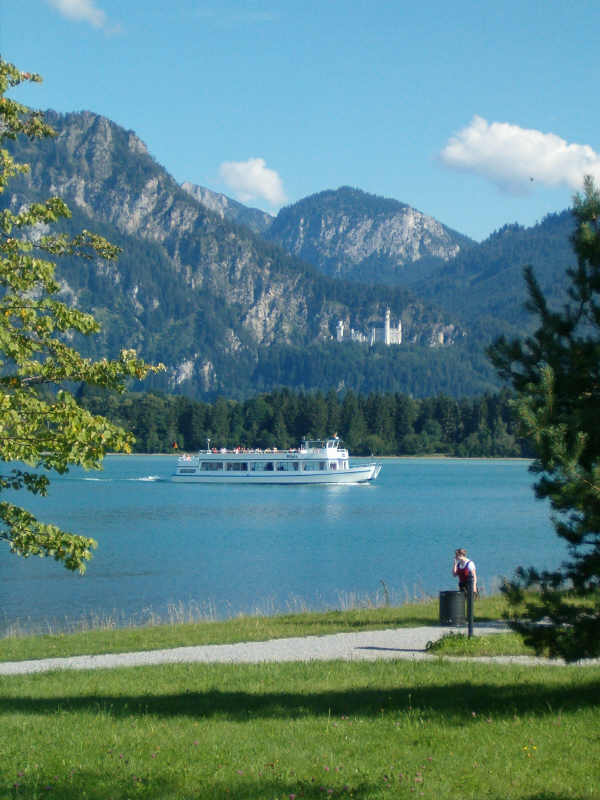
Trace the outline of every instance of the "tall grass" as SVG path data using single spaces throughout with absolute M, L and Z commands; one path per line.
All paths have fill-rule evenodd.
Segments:
M 223 621 L 239 617 L 272 616 L 336 610 L 351 611 L 349 610 L 383 608 L 434 601 L 418 584 L 390 588 L 382 581 L 374 592 L 338 591 L 333 605 L 317 596 L 310 601 L 300 596 L 291 595 L 283 602 L 274 596 L 260 599 L 245 608 L 239 609 L 230 604 L 218 609 L 216 603 L 210 599 L 200 602 L 194 600 L 170 602 L 162 611 L 148 605 L 135 614 L 126 614 L 117 608 L 107 612 L 90 612 L 76 618 L 64 616 L 40 619 L 23 618 L 18 620 L 2 620 L 2 612 L 0 608 L 0 638 L 34 635 L 74 633 L 96 630 L 116 630 L 122 628 L 132 628 Z

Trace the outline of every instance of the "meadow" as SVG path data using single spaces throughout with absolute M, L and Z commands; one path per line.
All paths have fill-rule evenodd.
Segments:
M 600 798 L 600 667 L 518 666 L 449 661 L 442 656 L 434 661 L 321 662 L 248 665 L 178 665 L 24 675 L 0 679 L 0 728 L 2 739 L 0 798 L 120 799 L 137 798 L 184 800 L 188 798 L 291 800 L 302 798 L 492 798 L 496 800 L 552 800 Z M 32 639 L 38 639 L 39 657 L 76 651 L 97 636 L 117 639 L 122 632 L 155 647 L 157 641 L 212 643 L 264 637 L 269 627 L 273 635 L 298 635 L 299 630 L 312 633 L 432 623 L 436 606 L 428 603 L 397 609 L 384 608 L 260 619 L 249 618 L 190 626 L 166 626 L 128 631 L 109 630 L 45 637 L 12 637 L 0 641 L 0 654 L 5 661 L 11 648 L 19 644 L 32 653 Z M 87 636 L 87 642 L 69 642 L 70 637 Z M 55 639 L 53 652 L 42 653 Z M 499 650 L 512 645 L 497 643 Z

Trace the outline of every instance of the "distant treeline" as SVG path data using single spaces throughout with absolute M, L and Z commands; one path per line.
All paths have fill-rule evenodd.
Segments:
M 107 394 L 87 388 L 79 393 L 79 402 L 94 413 L 103 415 L 133 432 L 136 438 L 135 453 L 170 452 L 174 449 L 192 451 L 205 448 L 208 437 L 212 446 L 229 448 L 239 446 L 286 449 L 297 446 L 303 437 L 322 438 L 337 433 L 354 455 L 414 455 L 438 453 L 461 457 L 488 456 L 504 457 L 531 456 L 532 452 L 518 434 L 509 403 L 510 395 L 505 391 L 476 398 L 458 400 L 442 395 L 425 399 L 416 399 L 404 394 L 372 394 L 364 396 L 349 391 L 341 398 L 335 391 L 305 393 L 282 389 L 241 401 L 220 398 L 211 404 L 179 396 L 148 393 Z

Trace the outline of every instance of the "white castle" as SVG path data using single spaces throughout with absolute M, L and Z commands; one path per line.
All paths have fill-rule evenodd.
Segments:
M 367 342 L 371 345 L 381 341 L 385 346 L 394 345 L 400 345 L 402 342 L 402 323 L 399 319 L 397 328 L 392 327 L 390 319 L 391 315 L 390 309 L 387 308 L 385 314 L 384 328 L 371 328 L 369 335 L 363 333 L 352 328 L 347 329 L 343 320 L 338 321 L 336 329 L 336 338 L 338 342 L 350 341 Z

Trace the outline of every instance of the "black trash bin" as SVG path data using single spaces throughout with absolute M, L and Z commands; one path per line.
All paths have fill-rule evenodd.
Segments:
M 465 595 L 462 591 L 440 591 L 439 596 L 439 614 L 440 624 L 445 625 L 461 625 L 466 624 Z

